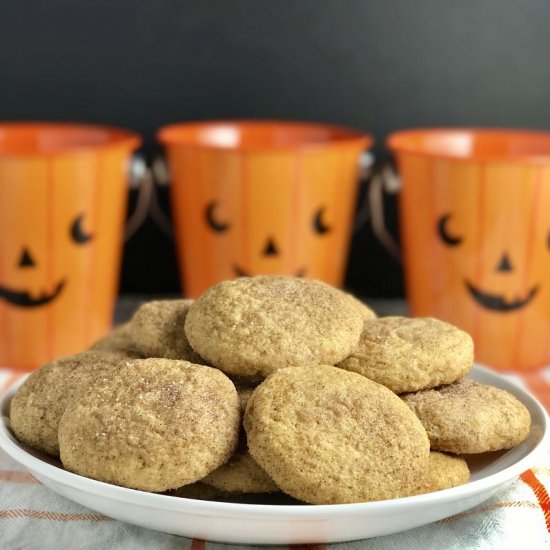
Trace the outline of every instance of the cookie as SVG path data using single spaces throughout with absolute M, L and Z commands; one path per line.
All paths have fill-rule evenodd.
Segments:
M 429 443 L 426 433 L 419 420 L 396 395 L 386 388 L 359 375 L 330 366 L 313 366 L 279 370 L 266 379 L 255 391 L 248 402 L 244 421 L 250 454 L 286 494 L 312 504 L 331 504 L 360 502 L 395 498 L 412 494 L 416 491 L 419 479 L 428 467 Z
M 362 301 L 357 298 L 352 294 L 346 292 L 345 294 L 351 302 L 357 309 L 359 313 L 365 322 L 373 320 L 377 318 L 377 314 L 366 304 Z
M 454 487 L 468 483 L 470 478 L 470 473 L 467 462 L 463 458 L 432 451 L 430 452 L 428 470 L 424 479 L 418 488 L 418 494 L 432 492 Z
M 242 416 L 244 414 L 248 401 L 256 388 L 252 386 L 236 385 L 237 392 L 239 401 L 239 408 Z
M 454 382 L 465 375 L 473 365 L 473 339 L 465 332 L 448 323 L 432 318 L 385 317 L 376 320 L 365 322 L 359 342 L 355 350 L 336 366 L 340 368 L 360 374 L 387 387 L 396 393 L 412 392 Z
M 93 351 L 102 351 L 119 353 L 128 357 L 129 358 L 140 358 L 141 356 L 130 336 L 130 323 L 126 322 L 116 327 L 108 334 L 94 343 L 89 349 Z
M 10 413 L 10 421 L 11 427 L 18 440 L 36 449 L 59 457 L 58 428 L 61 417 L 68 403 L 94 381 L 102 378 L 125 361 L 120 355 L 97 351 L 88 351 L 82 353 L 55 360 L 32 373 L 18 390 L 11 402 Z
M 130 335 L 138 350 L 146 357 L 153 357 L 185 360 L 197 364 L 205 364 L 204 360 L 194 352 L 189 343 L 185 334 L 184 327 L 189 308 L 193 300 L 162 300 L 146 302 L 139 307 L 132 318 L 129 329 Z
M 321 282 L 291 277 L 275 276 L 258 276 L 221 282 L 207 290 L 190 306 L 185 325 L 185 331 L 193 349 L 213 365 L 227 373 L 242 376 L 267 375 L 281 368 L 318 365 L 322 363 L 333 364 L 344 359 L 356 347 L 363 325 L 363 320 L 358 310 L 345 294 Z
M 225 464 L 204 478 L 201 482 L 219 490 L 234 493 L 264 493 L 277 492 L 279 489 L 268 475 L 250 455 L 246 449 L 239 451 Z
M 432 449 L 459 454 L 473 454 L 512 448 L 522 442 L 529 434 L 531 421 L 530 414 L 526 407 L 508 392 L 491 386 L 483 385 L 468 379 L 463 379 L 455 383 L 438 388 L 409 394 L 402 396 L 403 400 L 419 418 L 428 433 Z
M 238 441 L 240 417 L 237 393 L 233 384 L 224 374 L 216 369 L 183 361 L 164 359 L 138 359 L 111 373 L 109 377 L 94 384 L 65 410 L 59 426 L 60 457 L 67 470 L 95 479 L 131 488 L 154 492 L 162 492 L 198 481 L 229 460 L 233 454 Z

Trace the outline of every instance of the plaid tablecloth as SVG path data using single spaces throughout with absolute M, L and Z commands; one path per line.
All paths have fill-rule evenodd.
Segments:
M 107 550 L 156 549 L 225 550 L 230 545 L 192 540 L 157 532 L 111 519 L 63 498 L 42 485 L 4 453 L 0 450 L 0 550 L 56 549 Z M 331 545 L 313 545 L 292 548 L 323 550 L 330 546 L 330 550 L 394 550 L 400 549 L 445 550 L 495 549 L 502 550 L 536 550 L 550 547 L 550 451 L 543 461 L 497 492 L 492 498 L 476 508 L 429 525 L 392 535 L 365 540 Z M 508 377 L 530 390 L 550 411 L 550 368 L 538 372 Z M 0 394 L 4 392 L 24 374 L 0 368 Z

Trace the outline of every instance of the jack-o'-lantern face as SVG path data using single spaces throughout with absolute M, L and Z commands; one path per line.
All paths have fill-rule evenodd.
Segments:
M 321 280 L 336 286 L 341 285 L 345 271 L 357 190 L 357 161 L 360 151 L 359 142 L 351 147 L 339 146 L 334 148 L 314 147 L 303 150 L 284 146 L 264 147 L 243 151 L 223 147 L 181 149 L 175 146 L 168 149 L 171 173 L 171 201 L 176 232 L 176 241 L 182 276 L 182 286 L 186 295 L 194 298 L 216 283 L 241 276 L 253 276 L 263 274 L 298 276 Z M 281 136 L 277 133 L 274 138 L 277 145 Z
M 0 127 L 0 365 L 29 369 L 36 368 L 55 358 L 85 350 L 111 328 L 118 283 L 126 204 L 129 155 L 139 142 L 138 137 L 130 132 L 113 128 L 65 123 L 5 123 Z
M 522 289 L 518 289 L 514 297 L 508 297 L 502 293 L 476 286 L 468 276 L 465 276 L 463 282 L 471 298 L 480 306 L 488 310 L 499 312 L 509 312 L 518 310 L 527 306 L 534 300 L 539 291 L 539 283 L 532 283 L 521 295 Z M 452 214 L 446 213 L 439 218 L 437 225 L 437 233 L 441 241 L 446 247 L 453 248 L 457 248 L 461 246 L 465 238 L 457 233 L 452 233 L 450 227 L 452 220 Z M 514 260 L 513 262 L 508 251 L 504 249 L 498 255 L 498 259 L 493 268 L 493 273 L 505 277 L 513 276 L 516 270 Z
M 0 283 L 0 300 L 4 300 L 9 304 L 16 307 L 27 308 L 35 308 L 49 304 L 58 298 L 68 284 L 68 277 L 65 274 L 57 279 L 52 288 L 46 289 L 40 288 L 36 290 L 32 289 L 25 289 Z M 78 214 L 67 229 L 67 244 L 69 247 L 69 242 L 77 246 L 82 246 L 87 244 L 93 239 L 93 235 L 84 229 L 84 214 Z M 29 246 L 22 245 L 20 253 L 16 261 L 16 269 L 27 272 L 38 267 L 38 261 L 35 254 Z
M 270 260 L 275 260 L 286 252 L 282 248 L 281 244 L 273 233 L 264 236 L 263 242 L 260 248 L 257 252 L 259 260 L 264 262 L 265 270 L 269 271 L 270 267 Z M 225 219 L 219 219 L 216 214 L 218 206 L 218 201 L 210 201 L 205 208 L 205 221 L 208 227 L 215 234 L 222 236 L 226 234 L 232 230 L 233 222 Z M 310 216 L 309 230 L 312 235 L 321 239 L 331 231 L 331 226 L 325 221 L 326 215 L 326 206 L 319 206 Z M 245 268 L 235 261 L 231 266 L 234 275 L 238 277 L 245 276 L 252 276 L 257 274 Z M 298 267 L 292 274 L 298 277 L 302 277 L 306 276 L 308 271 L 307 266 L 303 265 Z
M 433 316 L 454 324 L 472 336 L 476 361 L 502 369 L 527 369 L 540 367 L 550 363 L 550 243 L 549 239 L 550 227 L 550 135 L 534 132 L 499 130 L 435 130 L 399 132 L 390 139 L 391 146 L 397 154 L 402 185 L 400 205 L 400 217 L 405 265 L 405 280 L 410 311 L 413 316 Z

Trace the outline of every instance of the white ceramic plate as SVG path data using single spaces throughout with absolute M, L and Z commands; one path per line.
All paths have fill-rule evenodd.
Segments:
M 56 492 L 78 503 L 111 517 L 137 525 L 169 533 L 207 540 L 232 543 L 267 544 L 295 544 L 341 542 L 390 534 L 430 523 L 474 507 L 489 498 L 499 488 L 535 464 L 548 441 L 548 417 L 539 402 L 527 392 L 505 379 L 482 367 L 474 367 L 470 375 L 472 379 L 504 389 L 515 395 L 529 409 L 532 419 L 532 427 L 529 437 L 519 446 L 509 451 L 498 453 L 489 453 L 469 462 L 472 473 L 471 482 L 463 486 L 423 495 L 387 501 L 339 505 L 265 505 L 202 501 L 136 491 L 100 482 L 67 472 L 45 457 L 21 445 L 13 436 L 9 428 L 8 407 L 15 388 L 10 391 L 1 403 L 3 415 L 0 425 L 0 447 L 18 462 L 24 466 L 41 482 Z

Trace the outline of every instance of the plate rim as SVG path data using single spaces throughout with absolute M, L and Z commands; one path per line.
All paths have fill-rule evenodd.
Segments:
M 424 494 L 394 499 L 370 502 L 342 504 L 302 505 L 252 504 L 206 501 L 147 492 L 119 486 L 85 477 L 68 471 L 37 458 L 25 450 L 12 435 L 7 422 L 8 418 L 2 414 L 0 425 L 0 448 L 13 459 L 30 471 L 69 488 L 135 506 L 175 512 L 189 512 L 191 505 L 193 514 L 223 517 L 232 517 L 252 514 L 257 518 L 278 520 L 291 519 L 299 520 L 318 519 L 327 515 L 334 517 L 356 515 L 383 514 L 389 511 L 398 512 L 419 504 L 441 505 L 474 496 L 498 487 L 512 480 L 533 465 L 550 443 L 549 420 L 548 414 L 538 399 L 526 389 L 489 368 L 476 364 L 469 373 L 493 380 L 502 388 L 516 396 L 522 403 L 535 411 L 539 417 L 542 430 L 534 447 L 522 458 L 501 470 L 485 477 L 460 486 Z M 0 411 L 4 410 L 6 404 L 26 378 L 24 377 L 6 391 L 0 400 Z

